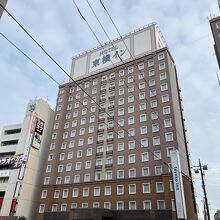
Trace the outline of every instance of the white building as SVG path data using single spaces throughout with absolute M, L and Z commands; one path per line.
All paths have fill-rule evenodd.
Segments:
M 34 219 L 38 206 L 38 202 L 40 191 L 42 172 L 43 165 L 47 154 L 50 138 L 54 113 L 46 101 L 39 99 L 28 103 L 23 123 L 12 125 L 8 125 L 4 127 L 0 139 L 0 216 L 7 216 L 11 215 L 20 216 L 24 216 L 28 219 Z

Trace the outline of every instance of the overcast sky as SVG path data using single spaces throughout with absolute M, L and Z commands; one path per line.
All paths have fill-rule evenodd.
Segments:
M 209 169 L 206 173 L 206 180 L 208 196 L 212 218 L 215 211 L 220 208 L 220 129 L 220 88 L 217 83 L 216 72 L 219 72 L 213 48 L 213 40 L 209 24 L 208 18 L 219 15 L 217 0 L 186 0 L 182 1 L 172 0 L 103 0 L 121 33 L 125 34 L 149 23 L 156 22 L 159 26 L 165 38 L 172 55 L 176 63 L 179 81 L 181 87 L 190 149 L 192 150 L 191 158 L 195 166 L 200 158 L 203 164 L 207 164 Z M 71 0 L 60 1 L 26 0 L 15 1 L 9 0 L 7 8 L 30 32 L 63 67 L 66 71 L 70 73 L 71 60 L 73 56 L 98 45 L 98 43 L 91 33 L 86 24 L 79 15 Z M 47 99 L 53 109 L 54 108 L 58 89 L 57 85 L 40 71 L 5 40 L 0 35 L 0 130 L 3 125 L 22 122 L 24 116 L 26 105 L 30 99 L 39 98 Z M 67 78 L 62 71 L 43 54 L 5 12 L 0 21 L 0 31 L 27 53 L 49 73 L 61 83 L 67 82 Z M 106 43 L 107 39 L 96 21 L 85 0 L 76 0 L 82 12 L 102 42 Z M 98 0 L 89 0 L 104 25 L 111 39 L 119 37 Z M 195 181 L 197 196 L 197 201 L 200 207 L 200 216 L 202 216 L 201 202 L 203 193 L 202 192 L 200 176 L 196 174 Z

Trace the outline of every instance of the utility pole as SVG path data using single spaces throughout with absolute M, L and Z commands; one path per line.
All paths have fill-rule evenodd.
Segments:
M 201 162 L 199 158 L 199 166 L 194 166 L 198 168 L 196 170 L 195 168 L 195 173 L 199 173 L 199 171 L 200 171 L 202 182 L 202 186 L 204 194 L 204 200 L 205 198 L 204 205 L 204 211 L 206 217 L 207 215 L 207 220 L 210 220 L 210 216 L 208 202 L 206 190 L 204 180 L 204 175 L 205 175 L 203 171 L 208 169 L 207 166 L 208 165 L 203 165 L 202 167 Z

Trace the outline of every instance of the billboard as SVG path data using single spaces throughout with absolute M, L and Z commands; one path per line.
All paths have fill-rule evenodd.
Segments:
M 179 155 L 179 151 L 177 150 L 173 150 L 170 152 L 171 160 L 172 172 L 174 189 L 175 197 L 176 208 L 177 216 L 180 219 L 187 219 L 186 212 L 185 202 L 185 198 L 183 188 L 183 184 L 181 170 Z
M 39 150 L 41 145 L 43 132 L 44 128 L 44 123 L 45 125 L 44 121 L 38 118 L 37 118 L 34 132 L 33 136 L 32 147 L 33 147 Z
M 14 156 L 7 157 L 1 158 L 0 159 L 0 167 L 7 167 L 13 169 L 20 168 L 22 164 L 23 159 L 23 155 L 16 155 Z

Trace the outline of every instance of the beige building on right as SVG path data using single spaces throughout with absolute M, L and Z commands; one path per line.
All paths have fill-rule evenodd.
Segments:
M 42 182 L 41 196 L 37 220 L 64 220 L 86 219 L 139 220 L 174 220 L 178 219 L 197 220 L 197 213 L 184 122 L 182 101 L 179 88 L 175 63 L 156 24 L 151 24 L 124 36 L 123 40 L 117 39 L 107 44 L 103 48 L 99 47 L 75 57 L 72 63 L 71 76 L 75 81 L 60 86 L 58 96 L 50 148 Z

